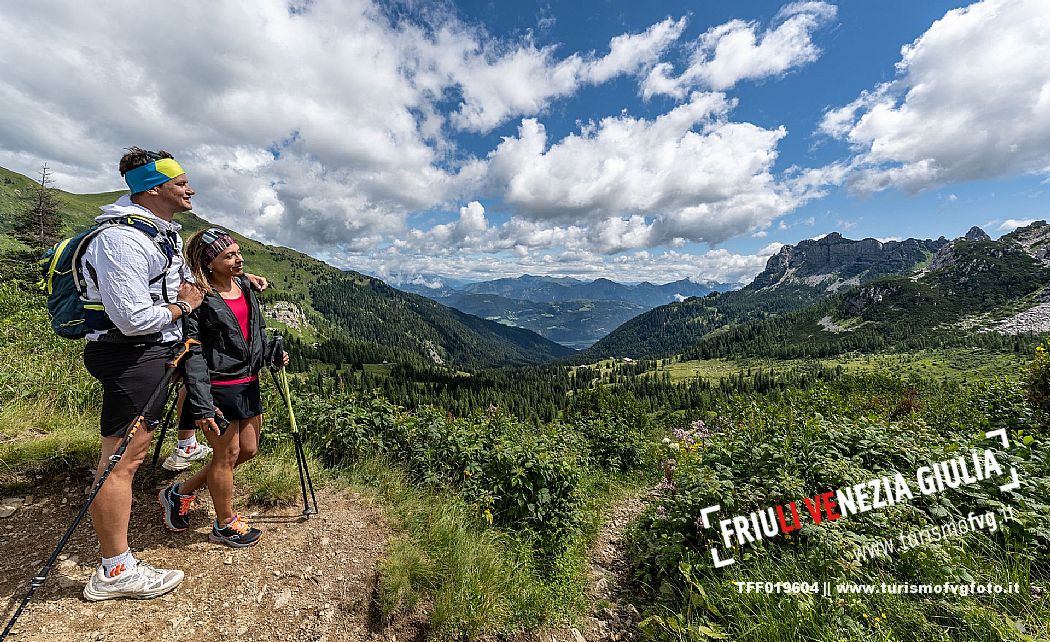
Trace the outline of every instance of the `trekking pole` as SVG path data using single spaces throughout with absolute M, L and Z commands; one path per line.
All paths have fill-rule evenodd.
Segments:
M 307 516 L 318 513 L 317 503 L 300 432 L 298 428 L 290 398 L 286 371 L 282 363 L 279 370 L 275 362 L 284 355 L 282 338 L 278 335 L 273 337 L 275 345 L 268 367 L 275 385 L 287 408 L 292 432 L 293 446 L 295 452 L 304 504 L 303 516 Z M 307 488 L 309 488 L 309 499 L 307 493 Z M 311 499 L 313 505 L 311 509 Z
M 177 395 L 179 388 L 177 374 L 173 379 L 171 389 L 166 404 L 166 410 L 161 423 L 161 427 L 157 438 L 151 463 L 151 469 L 155 470 L 157 465 L 162 447 L 167 431 L 171 425 L 174 412 L 178 404 L 177 399 Z
M 307 516 L 318 513 L 318 509 L 311 476 L 309 470 L 301 435 L 298 428 L 290 398 L 286 373 L 283 367 L 275 373 L 271 367 L 271 373 L 274 377 L 279 392 L 287 407 L 292 431 L 293 445 L 295 451 L 303 496 L 304 506 L 303 515 Z M 309 499 L 306 493 L 309 487 Z M 311 509 L 311 500 L 313 505 Z
M 95 483 L 88 497 L 73 521 L 67 529 L 50 557 L 35 577 L 32 578 L 28 591 L 0 636 L 0 642 L 6 639 L 37 589 L 43 586 L 53 566 L 78 525 L 87 513 L 93 501 L 115 466 L 120 461 L 132 439 L 136 433 L 140 424 L 144 424 L 145 419 L 144 415 L 171 381 L 181 360 L 187 355 L 192 345 L 200 344 L 195 339 L 186 339 L 182 344 L 180 350 L 165 364 L 166 368 L 163 377 L 125 433 L 116 450 L 109 458 L 109 462 Z

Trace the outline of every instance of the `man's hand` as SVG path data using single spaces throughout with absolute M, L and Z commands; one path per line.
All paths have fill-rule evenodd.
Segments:
M 201 304 L 204 296 L 199 288 L 195 284 L 184 281 L 179 286 L 177 299 L 186 302 L 194 309 L 198 308 Z
M 250 282 L 253 290 L 261 292 L 268 288 L 268 282 L 266 278 L 261 276 L 255 275 L 248 273 L 244 273 L 244 275 Z
M 287 366 L 290 360 L 290 355 L 286 352 L 282 352 L 283 358 L 283 366 Z

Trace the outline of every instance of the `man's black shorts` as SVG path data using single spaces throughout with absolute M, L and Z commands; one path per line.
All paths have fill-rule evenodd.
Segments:
M 173 346 L 169 344 L 126 344 L 89 341 L 85 347 L 84 358 L 85 367 L 91 375 L 100 381 L 103 389 L 102 410 L 100 418 L 101 436 L 106 437 L 122 437 L 162 380 L 165 374 L 166 364 L 173 354 Z M 148 429 L 152 429 L 162 414 L 167 395 L 162 391 L 144 413 Z

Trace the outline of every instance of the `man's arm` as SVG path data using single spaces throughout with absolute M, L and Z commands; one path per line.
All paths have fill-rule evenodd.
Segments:
M 149 275 L 150 265 L 148 250 L 136 238 L 122 233 L 121 229 L 112 229 L 98 235 L 92 242 L 95 257 L 91 264 L 95 271 L 100 297 L 107 315 L 121 333 L 130 336 L 150 334 L 160 331 L 176 318 L 178 307 L 155 304 L 150 293 Z M 140 232 L 132 231 L 136 235 L 143 236 Z
M 250 282 L 253 290 L 260 292 L 268 288 L 268 280 L 264 277 L 247 273 L 243 274 Z

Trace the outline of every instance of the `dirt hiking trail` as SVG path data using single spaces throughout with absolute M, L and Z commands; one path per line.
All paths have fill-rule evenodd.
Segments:
M 44 587 L 38 590 L 8 639 L 12 642 L 137 642 L 144 639 L 164 641 L 279 640 L 322 642 L 369 640 L 417 640 L 425 637 L 425 621 L 418 619 L 383 623 L 372 607 L 378 564 L 391 533 L 377 508 L 353 492 L 318 491 L 320 514 L 304 519 L 296 506 L 269 509 L 237 507 L 265 534 L 256 546 L 238 550 L 207 542 L 212 516 L 210 501 L 204 492 L 191 512 L 191 529 L 173 534 L 163 528 L 156 492 L 172 477 L 167 473 L 151 476 L 145 467 L 136 479 L 130 542 L 137 557 L 160 567 L 184 569 L 187 577 L 174 592 L 153 600 L 114 600 L 91 604 L 80 596 L 86 581 L 98 562 L 98 549 L 88 517 L 79 526 Z M 30 577 L 39 570 L 84 501 L 88 475 L 43 481 L 11 516 L 0 520 L 0 602 L 4 604 L 3 627 L 27 589 Z
M 163 470 L 153 474 L 144 467 L 135 481 L 130 543 L 138 558 L 160 567 L 184 569 L 187 577 L 174 592 L 153 600 L 113 600 L 91 604 L 82 598 L 83 587 L 98 562 L 98 548 L 88 517 L 79 526 L 56 565 L 19 620 L 8 642 L 139 642 L 144 639 L 163 641 L 224 642 L 232 639 L 309 642 L 375 641 L 408 642 L 427 640 L 428 619 L 425 609 L 386 622 L 374 607 L 378 567 L 392 533 L 377 506 L 355 492 L 319 489 L 320 514 L 304 519 L 298 506 L 270 508 L 246 507 L 241 499 L 235 506 L 265 533 L 257 546 L 236 550 L 207 541 L 213 514 L 207 493 L 200 494 L 190 514 L 190 530 L 171 534 L 164 528 L 156 493 L 174 477 Z M 61 475 L 40 481 L 31 493 L 4 500 L 16 509 L 0 519 L 0 602 L 3 606 L 1 630 L 26 592 L 30 578 L 38 571 L 81 506 L 91 476 L 85 471 L 72 477 Z M 590 609 L 574 625 L 512 635 L 515 641 L 569 642 L 635 640 L 638 611 L 628 602 L 627 568 L 622 549 L 622 533 L 627 524 L 644 509 L 647 497 L 633 496 L 612 507 L 590 553 Z

